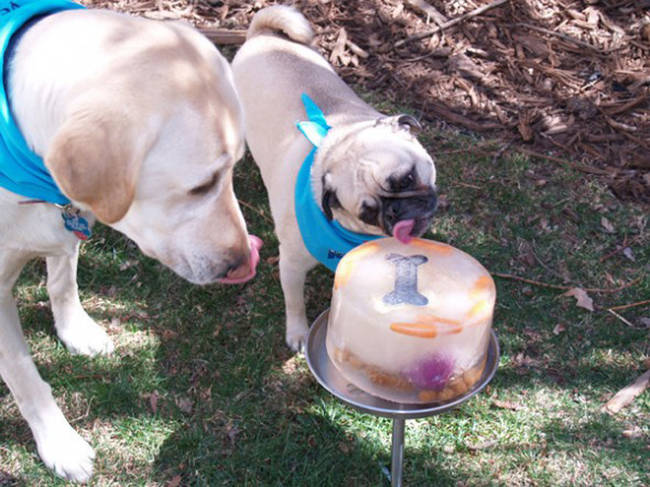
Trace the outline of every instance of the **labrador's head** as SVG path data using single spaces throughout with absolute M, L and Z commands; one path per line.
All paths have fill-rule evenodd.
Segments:
M 98 219 L 122 232 L 135 241 L 145 254 L 157 259 L 191 282 L 205 284 L 220 280 L 224 282 L 240 282 L 254 276 L 260 240 L 249 235 L 233 190 L 233 167 L 244 151 L 242 113 L 227 63 L 208 41 L 196 40 L 188 28 L 180 27 L 177 38 L 169 46 L 159 45 L 160 51 L 149 47 L 130 57 L 131 62 L 114 66 L 90 88 L 77 97 L 50 145 L 45 161 L 60 188 L 75 203 L 92 211 Z

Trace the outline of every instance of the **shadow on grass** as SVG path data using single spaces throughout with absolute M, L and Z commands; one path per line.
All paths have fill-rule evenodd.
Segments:
M 284 343 L 284 307 L 277 270 L 277 248 L 262 185 L 248 157 L 235 176 L 241 184 L 238 193 L 249 228 L 265 240 L 257 279 L 242 286 L 191 286 L 153 260 L 142 257 L 134 245 L 118 234 L 98 225 L 95 238 L 85 244 L 79 268 L 79 282 L 85 307 L 93 317 L 107 326 L 117 343 L 115 357 L 90 359 L 70 356 L 55 338 L 43 283 L 43 263 L 30 264 L 21 278 L 19 294 L 21 319 L 44 379 L 51 384 L 74 427 L 94 432 L 97 450 L 110 458 L 102 474 L 107 483 L 140 483 L 147 476 L 160 483 L 180 478 L 184 485 L 386 485 L 380 466 L 390 464 L 390 424 L 350 412 L 317 386 L 301 358 L 294 358 Z M 502 398 L 523 397 L 527 408 L 536 409 L 533 399 L 525 399 L 524 391 L 559 392 L 568 402 L 575 390 L 590 402 L 602 403 L 602 395 L 619 389 L 635 375 L 631 350 L 643 340 L 642 331 L 615 326 L 601 315 L 585 313 L 548 290 L 523 294 L 521 284 L 497 279 L 499 295 L 495 326 L 499 335 L 503 360 L 490 388 Z M 538 201 L 557 200 L 552 190 L 528 189 L 525 174 L 536 166 L 521 163 L 507 190 L 489 198 L 461 186 L 452 200 L 452 211 L 442 212 L 436 225 L 439 240 L 448 241 L 481 258 L 489 269 L 531 270 L 520 265 L 516 236 L 523 228 L 540 241 L 540 249 L 562 250 L 578 268 L 598 259 L 579 258 L 561 248 L 562 228 L 555 234 L 540 235 L 543 230 L 527 223 L 528 211 L 517 212 L 517 205 L 535 208 Z M 461 446 L 455 455 L 445 454 L 434 437 L 429 448 L 410 447 L 407 430 L 404 481 L 409 485 L 454 485 L 486 479 L 490 459 Z M 639 451 L 639 442 L 622 443 L 619 432 L 624 420 L 606 420 L 601 431 L 593 431 L 578 417 L 572 417 L 569 428 L 554 418 L 543 419 L 537 428 L 557 443 L 557 451 L 579 450 L 584 444 L 614 437 L 611 456 L 634 471 L 632 459 Z M 486 417 L 500 427 L 511 412 L 495 412 L 481 399 L 474 405 L 429 426 L 430 436 L 446 434 L 442 429 Z M 309 274 L 306 292 L 310 321 L 328 306 L 332 275 L 321 267 Z M 30 431 L 21 419 L 1 416 L 0 445 L 20 444 L 33 450 Z M 617 244 L 617 236 L 595 234 L 599 215 L 587 214 L 590 228 L 578 236 L 586 241 L 597 240 L 596 256 Z M 488 163 L 478 169 L 488 174 L 461 180 L 485 186 L 493 175 L 500 181 L 507 166 L 499 161 L 497 170 Z M 163 431 L 133 439 L 127 422 L 162 424 Z M 529 447 L 517 438 L 496 447 L 509 455 Z M 630 278 L 627 268 L 611 262 L 608 272 Z M 557 321 L 568 325 L 562 335 L 552 333 Z M 141 473 L 122 473 L 122 463 L 133 470 L 134 463 Z M 146 450 L 136 461 L 131 458 L 135 448 Z M 605 360 L 609 353 L 619 360 Z M 454 172 L 453 163 L 443 170 Z M 534 453 L 545 447 L 533 445 Z

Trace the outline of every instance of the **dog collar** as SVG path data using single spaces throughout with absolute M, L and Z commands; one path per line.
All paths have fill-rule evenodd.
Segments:
M 13 118 L 7 94 L 7 69 L 16 40 L 24 31 L 29 21 L 37 17 L 69 9 L 84 8 L 83 6 L 67 0 L 19 0 L 15 1 L 0 1 L 0 71 L 4 75 L 0 85 L 0 186 L 14 193 L 33 199 L 57 204 L 66 205 L 70 203 L 69 199 L 61 193 L 41 158 L 29 148 Z
M 30 149 L 16 124 L 11 111 L 7 87 L 8 69 L 16 44 L 22 34 L 41 17 L 63 10 L 84 8 L 83 6 L 67 0 L 19 0 L 17 1 L 0 1 L 0 71 L 2 75 L 0 86 L 0 187 L 31 199 L 22 203 L 52 203 L 61 209 L 61 214 L 65 228 L 74 233 L 80 240 L 86 240 L 91 234 L 90 226 L 87 220 L 80 215 L 80 210 L 74 207 L 69 200 L 59 189 L 45 165 L 43 159 Z
M 322 111 L 309 96 L 303 93 L 301 99 L 309 121 L 296 122 L 297 127 L 310 143 L 314 146 L 303 162 L 297 177 L 295 189 L 295 213 L 304 244 L 312 256 L 331 270 L 335 271 L 339 261 L 351 249 L 369 240 L 373 240 L 382 236 L 357 233 L 347 230 L 334 220 L 328 220 L 315 199 L 312 186 L 311 172 L 316 152 L 331 127 L 327 123 Z

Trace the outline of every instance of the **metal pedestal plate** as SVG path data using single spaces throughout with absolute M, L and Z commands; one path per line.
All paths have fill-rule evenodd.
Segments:
M 465 394 L 451 401 L 441 404 L 406 404 L 391 402 L 369 394 L 361 390 L 347 381 L 338 370 L 328 356 L 326 349 L 326 339 L 328 315 L 329 309 L 322 312 L 316 319 L 312 325 L 308 336 L 305 354 L 311 372 L 322 386 L 341 401 L 361 411 L 375 415 L 393 418 L 392 437 L 391 487 L 398 487 L 402 486 L 405 420 L 429 416 L 442 413 L 457 406 L 466 401 L 479 392 L 490 382 L 497 369 L 499 357 L 499 347 L 495 332 L 491 333 L 485 369 L 481 377 L 474 387 Z

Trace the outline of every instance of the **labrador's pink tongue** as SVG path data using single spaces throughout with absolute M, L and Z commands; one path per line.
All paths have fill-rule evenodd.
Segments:
M 393 230 L 393 236 L 402 243 L 407 244 L 412 240 L 411 233 L 414 227 L 415 223 L 413 219 L 399 221 L 394 227 Z
M 260 258 L 259 254 L 259 250 L 263 245 L 263 241 L 258 237 L 249 233 L 250 253 L 250 272 L 246 276 L 239 278 L 231 278 L 227 277 L 218 281 L 226 284 L 234 284 L 243 283 L 253 278 L 256 274 L 256 267 L 259 262 Z
M 251 246 L 251 250 L 250 265 L 252 277 L 256 274 L 256 267 L 260 260 L 259 251 L 263 245 L 263 241 L 258 237 L 254 235 L 250 234 L 249 237 L 249 241 Z

